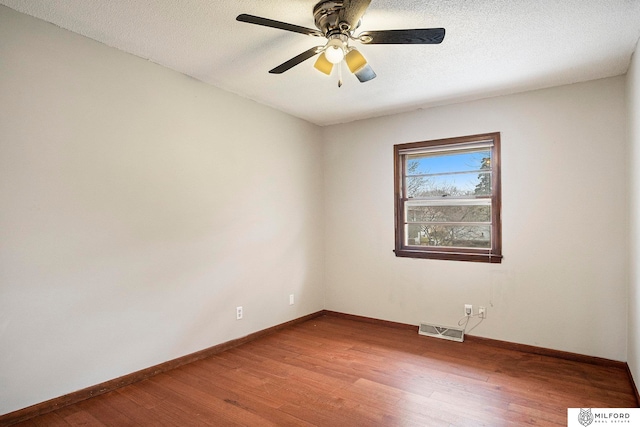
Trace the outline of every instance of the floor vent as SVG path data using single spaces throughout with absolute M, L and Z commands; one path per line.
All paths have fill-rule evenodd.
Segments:
M 438 338 L 460 342 L 464 341 L 464 329 L 443 326 L 421 322 L 419 329 L 419 334 Z

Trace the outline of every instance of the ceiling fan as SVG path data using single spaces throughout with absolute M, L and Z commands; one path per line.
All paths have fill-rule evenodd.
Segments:
M 314 67 L 325 74 L 330 75 L 335 64 L 339 64 L 344 60 L 351 72 L 357 77 L 360 82 L 366 82 L 376 77 L 375 73 L 361 53 L 349 43 L 356 42 L 364 44 L 438 44 L 443 41 L 445 34 L 445 28 L 409 29 L 366 31 L 355 36 L 354 31 L 360 26 L 362 17 L 372 0 L 323 0 L 315 5 L 313 10 L 314 20 L 318 30 L 247 14 L 241 14 L 236 17 L 237 21 L 269 27 L 327 39 L 326 44 L 313 47 L 270 70 L 271 74 L 281 74 L 306 60 L 319 54 Z M 338 86 L 342 86 L 342 80 L 340 76 Z

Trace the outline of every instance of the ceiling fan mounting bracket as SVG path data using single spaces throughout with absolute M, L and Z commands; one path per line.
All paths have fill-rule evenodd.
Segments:
M 343 44 L 346 44 L 348 42 L 349 38 L 347 35 L 340 33 L 334 33 L 327 36 L 328 40 L 330 41 L 334 39 L 338 39 L 342 41 Z

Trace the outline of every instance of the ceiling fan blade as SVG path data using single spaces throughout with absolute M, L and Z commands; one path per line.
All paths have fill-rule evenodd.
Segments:
M 445 28 L 431 28 L 429 29 L 412 29 L 392 30 L 370 31 L 361 33 L 358 38 L 363 44 L 438 44 L 443 41 L 445 34 Z
M 316 55 L 323 50 L 323 46 L 316 46 L 294 57 L 269 71 L 269 73 L 274 74 L 281 74 L 295 66 Z
M 343 5 L 339 12 L 339 18 L 340 22 L 345 22 L 349 24 L 352 31 L 357 27 L 358 22 L 362 17 L 372 0 L 344 0 Z
M 371 65 L 367 64 L 354 73 L 360 82 L 363 83 L 369 81 L 373 79 L 377 76 L 376 74 L 370 66 Z
M 246 14 L 239 14 L 236 19 L 237 21 L 259 25 L 294 32 L 302 34 L 320 37 L 325 37 L 320 31 L 304 27 L 286 23 L 252 15 Z

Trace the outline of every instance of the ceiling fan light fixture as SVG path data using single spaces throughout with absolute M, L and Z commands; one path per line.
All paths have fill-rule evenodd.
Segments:
M 337 47 L 331 46 L 325 51 L 325 55 L 328 61 L 334 64 L 340 63 L 343 59 L 344 57 L 344 53 L 342 49 Z
M 348 66 L 351 73 L 355 73 L 367 65 L 367 61 L 361 53 L 354 48 L 353 48 L 345 55 L 345 60 Z
M 345 53 L 345 47 L 344 43 L 341 39 L 336 37 L 329 40 L 325 47 L 324 53 L 328 61 L 334 64 L 340 63 L 344 59 Z
M 334 64 L 327 59 L 325 53 L 323 52 L 318 58 L 315 63 L 314 67 L 321 72 L 327 75 L 330 75 L 332 71 L 333 67 Z

